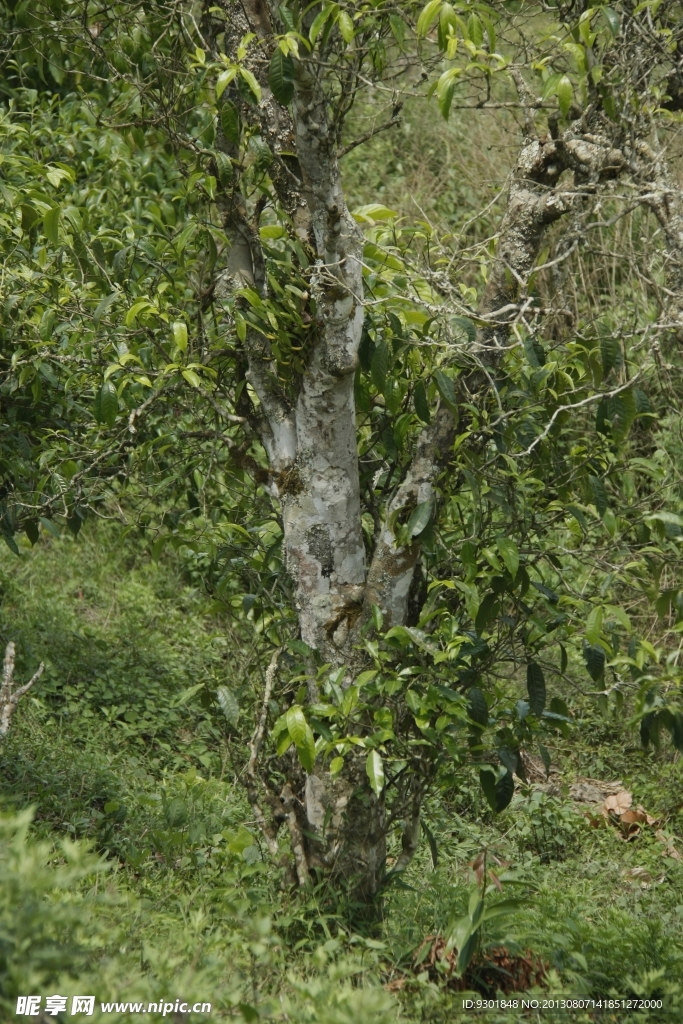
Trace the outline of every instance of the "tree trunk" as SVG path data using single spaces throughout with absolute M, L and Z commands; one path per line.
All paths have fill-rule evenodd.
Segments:
M 386 508 L 370 567 L 365 563 L 353 386 L 363 321 L 362 236 L 345 204 L 337 157 L 338 133 L 322 83 L 323 66 L 304 57 L 296 62 L 292 115 L 274 103 L 262 64 L 254 67 L 263 91 L 258 117 L 276 158 L 272 179 L 281 203 L 314 255 L 310 292 L 315 304 L 315 339 L 294 400 L 288 403 L 273 385 L 272 357 L 262 337 L 249 329 L 245 340 L 246 376 L 260 403 L 249 413 L 267 451 L 271 469 L 271 492 L 281 509 L 287 569 L 293 581 L 301 637 L 324 663 L 347 668 L 347 684 L 353 680 L 361 663 L 358 648 L 361 627 L 378 605 L 386 627 L 406 624 L 410 591 L 421 552 L 419 538 L 400 545 L 388 522 L 407 516 L 416 505 L 434 501 L 434 483 L 447 464 L 456 426 L 456 415 L 443 404 L 419 438 L 413 462 Z M 259 792 L 268 801 L 275 820 L 287 823 L 299 884 L 306 885 L 317 875 L 347 888 L 360 904 L 375 908 L 385 873 L 387 831 L 397 820 L 404 820 L 402 849 L 394 869 L 406 869 L 419 843 L 421 802 L 430 777 L 424 772 L 414 785 L 376 796 L 365 772 L 365 750 L 346 757 L 343 771 L 336 778 L 318 764 L 307 775 L 291 750 L 280 762 L 286 781 L 277 791 L 259 774 L 258 757 L 272 679 L 271 674 L 261 722 L 253 740 L 248 784 L 257 819 L 262 820 Z M 611 144 L 609 123 L 594 112 L 575 121 L 561 134 L 551 122 L 551 137 L 539 139 L 529 116 L 525 143 L 512 173 L 496 258 L 479 308 L 482 327 L 472 351 L 472 370 L 462 379 L 463 395 L 491 387 L 490 369 L 501 359 L 512 325 L 525 314 L 529 281 L 548 227 L 628 165 L 623 153 Z M 226 210 L 226 231 L 233 242 L 227 272 L 233 286 L 246 277 L 264 298 L 268 292 L 257 222 L 250 224 L 234 186 Z M 243 8 L 229 5 L 235 39 L 251 27 L 267 40 L 270 30 L 257 3 Z M 295 141 L 296 173 L 284 170 L 279 154 Z M 319 700 L 314 675 L 309 684 L 309 703 Z M 275 833 L 271 828 L 268 845 L 276 849 Z M 569 181 L 559 181 L 566 170 L 574 172 Z

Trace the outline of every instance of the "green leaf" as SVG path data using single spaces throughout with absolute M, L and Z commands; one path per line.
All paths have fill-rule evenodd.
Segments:
M 478 633 L 481 633 L 498 614 L 500 608 L 500 604 L 496 592 L 489 592 L 484 597 L 478 609 L 475 620 L 475 627 Z
M 288 731 L 291 739 L 297 746 L 301 745 L 305 742 L 306 734 L 306 730 L 308 726 L 302 708 L 298 705 L 293 705 L 287 710 L 285 718 Z
M 371 378 L 373 383 L 379 392 L 383 393 L 385 388 L 390 356 L 388 343 L 384 340 L 376 349 L 372 358 L 371 369 Z
M 511 801 L 514 794 L 514 780 L 511 772 L 508 770 L 496 784 L 495 789 L 495 812 L 499 813 L 507 807 Z
M 456 411 L 456 399 L 452 381 L 442 370 L 435 370 L 434 379 L 438 390 L 443 400 L 450 409 Z
M 629 387 L 617 395 L 614 400 L 616 413 L 613 423 L 613 436 L 616 441 L 620 441 L 624 439 L 628 433 L 637 415 L 636 402 L 633 388 Z
M 540 743 L 538 745 L 539 752 L 545 769 L 546 776 L 546 780 L 549 776 L 551 764 L 551 756 L 546 746 Z
M 165 815 L 167 823 L 170 828 L 176 829 L 180 828 L 186 823 L 188 815 L 188 810 L 184 801 L 177 796 L 166 804 L 165 809 Z
M 177 321 L 172 324 L 172 329 L 174 340 L 176 345 L 181 351 L 186 352 L 188 341 L 188 332 L 186 323 Z
M 231 160 L 225 153 L 218 151 L 215 155 L 215 160 L 218 173 L 218 178 L 221 184 L 224 188 L 228 187 L 233 177 L 233 165 Z
M 188 368 L 181 371 L 183 377 L 192 387 L 197 388 L 201 388 L 201 381 L 197 373 L 192 369 Z
M 119 296 L 120 292 L 113 292 L 100 300 L 93 314 L 93 319 L 95 326 L 98 326 L 103 315 Z
M 237 68 L 233 67 L 222 72 L 219 76 L 216 83 L 215 92 L 216 101 L 219 99 L 227 87 L 234 79 L 237 73 Z
M 428 400 L 425 385 L 423 381 L 418 381 L 415 385 L 413 393 L 413 400 L 416 413 L 422 422 L 429 424 L 431 419 Z
M 59 225 L 60 211 L 59 206 L 54 206 L 46 212 L 43 218 L 43 230 L 46 237 L 51 244 L 57 245 L 59 240 L 59 234 L 58 229 Z
M 223 133 L 227 141 L 236 146 L 239 144 L 241 128 L 240 123 L 240 117 L 238 109 L 232 101 L 226 101 L 221 111 L 221 125 Z
M 510 915 L 518 910 L 529 906 L 529 901 L 521 898 L 509 898 L 500 901 L 483 912 L 482 917 L 482 923 L 488 921 L 501 917 Z
M 472 13 L 468 18 L 467 27 L 470 40 L 479 48 L 483 45 L 483 31 L 481 22 L 476 14 Z
M 620 353 L 619 345 L 616 338 L 610 336 L 608 337 L 603 337 L 600 342 L 601 359 L 603 371 L 603 376 L 605 379 L 617 364 Z
M 568 657 L 566 649 L 564 645 L 560 644 L 560 671 L 563 675 L 566 671 L 568 663 Z
M 333 3 L 323 8 L 314 19 L 309 30 L 309 38 L 311 43 L 314 44 L 318 36 L 324 27 L 329 18 L 338 10 L 337 4 Z
M 427 838 L 430 849 L 432 867 L 435 871 L 438 865 L 438 850 L 436 840 L 431 830 L 423 819 L 421 822 L 422 830 Z
M 278 46 L 274 52 L 269 65 L 268 78 L 271 90 L 276 100 L 281 104 L 286 106 L 291 102 L 294 92 L 294 65 L 291 55 L 283 53 L 282 49 Z
M 476 340 L 477 334 L 477 329 L 472 320 L 466 317 L 457 316 L 452 318 L 452 323 L 465 333 L 469 342 L 473 344 Z
M 469 689 L 469 703 L 467 709 L 468 718 L 479 727 L 485 728 L 488 723 L 489 715 L 488 706 L 482 690 L 476 686 Z
M 390 27 L 396 41 L 402 46 L 405 36 L 406 25 L 402 18 L 395 14 L 390 14 L 389 19 Z
M 420 535 L 429 522 L 431 515 L 431 500 L 418 504 L 409 517 L 406 528 L 409 537 L 412 538 Z
M 251 71 L 243 67 L 240 67 L 239 72 L 240 76 L 249 88 L 258 102 L 261 100 L 261 88 L 259 84 Z
M 527 688 L 531 710 L 538 717 L 542 716 L 546 703 L 546 685 L 542 669 L 537 663 L 532 661 L 527 665 Z
M 589 481 L 595 505 L 598 515 L 602 518 L 607 508 L 608 504 L 606 491 L 604 483 L 601 478 L 591 475 Z
M 316 758 L 315 741 L 313 733 L 309 725 L 306 723 L 304 736 L 302 742 L 296 744 L 297 753 L 300 762 L 309 775 L 313 770 Z
M 40 535 L 39 525 L 37 521 L 30 520 L 24 523 L 24 530 L 32 546 L 36 544 Z
M 586 644 L 584 647 L 584 657 L 589 674 L 594 681 L 598 682 L 603 676 L 606 658 L 604 649 L 599 645 L 590 645 Z
M 497 540 L 497 547 L 503 561 L 513 580 L 516 578 L 519 567 L 519 552 L 515 541 L 509 537 L 499 537 Z
M 50 535 L 56 538 L 61 538 L 61 532 L 58 526 L 49 519 L 43 517 L 39 517 L 40 524 Z
M 114 425 L 118 414 L 118 397 L 113 383 L 109 380 L 103 383 L 96 397 L 94 412 L 97 422 L 106 424 L 111 429 Z
M 225 686 L 222 686 L 217 689 L 216 696 L 220 707 L 226 720 L 231 727 L 236 727 L 240 716 L 240 709 L 236 698 L 232 690 Z
M 4 530 L 2 532 L 3 538 L 5 542 L 9 548 L 15 555 L 19 555 L 20 553 L 18 546 L 12 535 Z
M 443 0 L 431 0 L 423 9 L 418 18 L 416 29 L 418 37 L 425 36 L 436 18 Z
M 595 645 L 600 638 L 602 632 L 603 610 L 602 606 L 596 606 L 591 611 L 588 616 L 586 623 L 586 637 L 590 645 Z
M 354 29 L 352 19 L 346 11 L 341 11 L 338 18 L 338 25 L 342 37 L 347 44 L 351 43 L 354 37 Z
M 381 796 L 384 786 L 384 768 L 382 758 L 377 750 L 371 750 L 368 755 L 366 761 L 366 773 L 370 782 L 371 788 L 377 797 Z
M 616 11 L 611 6 L 602 7 L 601 13 L 606 22 L 613 37 L 618 35 L 620 27 L 620 18 Z
M 570 109 L 573 97 L 573 87 L 571 81 L 567 75 L 563 75 L 559 80 L 557 84 L 557 95 L 562 116 L 566 118 Z

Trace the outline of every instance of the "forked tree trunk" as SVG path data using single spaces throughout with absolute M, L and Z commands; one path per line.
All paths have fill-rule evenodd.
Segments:
M 387 626 L 406 623 L 410 588 L 421 551 L 417 540 L 400 547 L 387 523 L 393 513 L 433 499 L 434 482 L 449 458 L 455 427 L 454 415 L 443 406 L 419 437 L 414 460 L 386 510 L 371 566 L 367 567 L 363 540 L 353 385 L 363 320 L 362 237 L 346 206 L 337 157 L 338 139 L 331 128 L 320 63 L 297 62 L 292 116 L 272 100 L 263 63 L 254 67 L 264 93 L 258 111 L 262 133 L 274 150 L 273 184 L 298 233 L 305 232 L 317 258 L 311 288 L 316 303 L 317 335 L 293 405 L 274 391 L 262 338 L 248 331 L 244 346 L 248 367 L 246 375 L 260 401 L 252 416 L 271 463 L 271 491 L 281 510 L 287 569 L 293 581 L 302 639 L 328 664 L 347 667 L 349 682 L 357 670 L 359 630 L 377 604 Z M 608 178 L 619 174 L 629 162 L 611 140 L 609 123 L 594 112 L 551 138 L 538 139 L 529 118 L 526 140 L 513 172 L 495 260 L 479 313 L 484 324 L 472 354 L 474 367 L 464 385 L 476 389 L 489 386 L 486 368 L 497 364 L 520 309 L 548 227 Z M 277 850 L 276 829 L 266 823 L 260 802 L 268 803 L 275 822 L 287 822 L 299 883 L 305 885 L 316 871 L 334 882 L 347 883 L 361 902 L 370 906 L 380 889 L 385 869 L 388 816 L 383 792 L 378 798 L 366 778 L 364 757 L 347 756 L 342 774 L 334 778 L 318 764 L 308 776 L 291 754 L 284 757 L 285 785 L 276 793 L 259 773 L 258 757 L 275 669 L 272 665 L 260 724 L 253 741 L 249 772 L 250 798 L 273 851 Z M 234 242 L 227 269 L 228 286 L 251 280 L 265 298 L 266 284 L 257 225 L 249 223 L 235 189 L 223 202 L 227 234 Z M 258 0 L 239 5 L 226 0 L 226 50 L 250 29 L 259 35 L 269 56 L 270 20 Z M 403 794 L 405 806 L 392 808 L 391 820 L 404 820 L 403 847 L 396 868 L 406 868 L 418 844 L 423 784 L 420 780 Z M 279 157 L 295 144 L 298 181 Z M 318 697 L 313 679 L 308 689 L 311 703 Z M 569 169 L 574 175 L 562 184 L 559 178 Z

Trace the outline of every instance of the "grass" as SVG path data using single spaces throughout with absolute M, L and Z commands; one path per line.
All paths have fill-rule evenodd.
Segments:
M 155 1000 L 160 993 L 213 1002 L 212 1019 L 381 1022 L 455 1021 L 473 1019 L 446 978 L 414 961 L 422 942 L 465 911 L 473 883 L 468 865 L 484 847 L 503 862 L 504 888 L 522 901 L 519 909 L 485 937 L 520 952 L 529 951 L 549 972 L 545 997 L 661 996 L 671 1008 L 683 1006 L 683 865 L 656 833 L 660 827 L 673 846 L 683 833 L 681 758 L 666 749 L 645 753 L 615 708 L 599 714 L 588 699 L 573 699 L 572 710 L 581 727 L 558 739 L 553 756 L 566 786 L 577 776 L 622 780 L 659 823 L 626 842 L 612 826 L 591 827 L 567 795 L 518 797 L 497 819 L 485 808 L 474 776 L 432 797 L 426 815 L 438 858 L 425 842 L 401 887 L 389 890 L 383 932 L 379 939 L 350 934 L 333 914 L 322 915 L 315 894 L 297 895 L 284 888 L 282 868 L 267 860 L 238 781 L 245 738 L 222 723 L 214 707 L 202 705 L 202 680 L 233 687 L 248 722 L 254 670 L 199 588 L 190 585 L 173 555 L 154 564 L 139 541 L 110 527 L 89 527 L 75 540 L 44 540 L 34 549 L 0 556 L 0 635 L 18 644 L 17 678 L 24 679 L 43 658 L 47 669 L 34 694 L 22 704 L 1 754 L 4 809 L 2 991 L 7 1009 L 24 991 L 96 991 L 99 1000 Z M 25 838 L 15 815 L 32 806 L 33 822 Z M 642 1019 L 673 1019 L 650 1010 Z M 492 1010 L 487 1020 L 511 1019 Z

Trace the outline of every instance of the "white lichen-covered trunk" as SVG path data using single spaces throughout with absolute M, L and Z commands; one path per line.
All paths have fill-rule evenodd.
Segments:
M 325 87 L 325 64 L 303 56 L 296 63 L 291 111 L 276 103 L 268 88 L 265 60 L 253 65 L 263 92 L 256 117 L 275 156 L 271 178 L 279 202 L 297 236 L 313 255 L 310 288 L 314 329 L 294 398 L 277 389 L 272 357 L 262 335 L 248 328 L 244 342 L 245 376 L 258 400 L 248 414 L 270 462 L 270 490 L 282 518 L 287 570 L 293 582 L 301 637 L 323 663 L 346 667 L 348 684 L 361 664 L 360 631 L 377 605 L 387 627 L 407 623 L 411 587 L 421 555 L 419 538 L 398 539 L 389 522 L 405 521 L 416 505 L 435 502 L 435 481 L 447 464 L 456 426 L 455 411 L 442 405 L 419 437 L 412 464 L 390 497 L 379 527 L 371 564 L 366 566 L 353 387 L 363 323 L 362 235 L 346 207 L 337 155 L 339 129 Z M 403 843 L 394 869 L 406 868 L 417 848 L 425 780 L 377 796 L 365 772 L 366 751 L 345 755 L 343 770 L 334 778 L 318 763 L 307 774 L 291 750 L 279 761 L 279 788 L 259 773 L 259 754 L 277 669 L 277 656 L 268 672 L 262 713 L 252 744 L 248 773 L 249 798 L 273 852 L 277 851 L 277 824 L 286 822 L 299 883 L 305 885 L 317 874 L 347 884 L 360 902 L 371 906 L 381 888 L 385 871 L 387 831 L 392 822 L 403 821 Z M 539 138 L 529 117 L 525 142 L 512 175 L 496 256 L 479 309 L 482 326 L 472 353 L 473 367 L 459 382 L 466 400 L 491 384 L 489 372 L 504 352 L 512 326 L 523 311 L 528 286 L 548 227 L 629 164 L 623 153 L 612 144 L 606 119 L 577 120 L 561 133 L 555 121 L 550 136 Z M 250 221 L 237 187 L 222 205 L 231 250 L 224 275 L 232 288 L 249 284 L 266 300 L 268 287 L 256 220 Z M 260 35 L 266 55 L 273 47 L 271 21 L 279 16 L 273 6 L 269 15 L 260 0 L 225 1 L 235 46 L 248 30 Z M 313 704 L 319 697 L 313 674 L 308 697 Z M 260 806 L 265 799 L 272 813 L 270 826 Z

